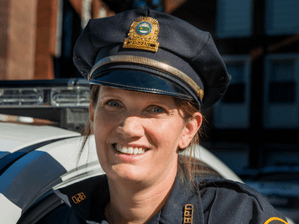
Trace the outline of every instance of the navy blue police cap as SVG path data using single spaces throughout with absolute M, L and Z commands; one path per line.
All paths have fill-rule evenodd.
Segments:
M 74 49 L 74 63 L 83 76 L 88 79 L 90 84 L 103 85 L 124 89 L 172 96 L 190 100 L 195 100 L 203 110 L 211 106 L 220 99 L 228 87 L 230 80 L 230 76 L 227 72 L 226 67 L 213 41 L 211 35 L 182 20 L 171 15 L 148 9 L 136 9 L 123 12 L 111 17 L 96 19 L 91 19 L 76 42 Z

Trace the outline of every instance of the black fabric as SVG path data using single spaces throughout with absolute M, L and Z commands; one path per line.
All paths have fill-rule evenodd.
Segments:
M 56 209 L 50 213 L 48 215 L 38 222 L 35 224 L 79 224 L 86 223 L 85 220 L 82 219 L 76 215 L 71 208 L 64 204 L 64 205 Z
M 245 184 L 237 183 L 229 180 L 207 179 L 199 178 L 197 184 L 199 192 L 185 184 L 178 178 L 176 181 L 164 207 L 152 217 L 148 224 L 156 224 L 160 223 L 169 224 L 174 224 L 183 223 L 184 210 L 183 209 L 186 204 L 192 204 L 194 208 L 193 223 L 208 224 L 234 224 L 238 223 L 247 224 L 264 224 L 269 220 L 273 220 L 269 224 L 285 224 L 286 222 L 284 217 L 270 205 L 270 203 L 259 193 Z M 103 213 L 105 207 L 109 200 L 109 190 L 105 176 L 101 176 L 92 178 L 59 190 L 59 192 L 68 196 L 70 201 L 73 194 L 83 191 L 86 196 L 86 200 L 77 204 L 71 203 L 72 211 L 78 215 L 78 223 L 86 223 L 81 220 L 92 221 L 96 223 L 107 224 L 106 220 Z M 77 224 L 75 220 L 74 223 L 70 222 L 67 224 Z
M 95 63 L 104 57 L 115 55 L 135 55 L 152 59 L 169 64 L 187 74 L 198 86 L 203 87 L 205 92 L 203 100 L 201 103 L 202 108 L 207 108 L 211 106 L 222 97 L 230 81 L 230 76 L 227 72 L 226 67 L 212 39 L 210 33 L 205 32 L 182 20 L 168 14 L 163 13 L 147 9 L 136 9 L 120 13 L 112 17 L 90 20 L 88 24 L 75 44 L 74 53 L 74 62 L 78 69 L 84 77 L 87 77 Z M 151 17 L 158 20 L 160 29 L 158 36 L 159 48 L 156 53 L 144 50 L 123 48 L 122 45 L 134 20 L 141 16 Z M 201 102 L 197 97 L 196 101 Z

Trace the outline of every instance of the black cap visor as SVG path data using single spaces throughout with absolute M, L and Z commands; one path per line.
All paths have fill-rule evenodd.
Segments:
M 121 70 L 104 71 L 97 73 L 95 72 L 92 76 L 89 82 L 91 84 L 95 84 L 107 86 L 129 90 L 150 93 L 165 95 L 181 98 L 189 100 L 192 100 L 193 98 L 187 91 L 180 86 L 174 82 L 162 77 L 156 75 L 141 71 L 135 70 L 126 70 L 121 69 Z

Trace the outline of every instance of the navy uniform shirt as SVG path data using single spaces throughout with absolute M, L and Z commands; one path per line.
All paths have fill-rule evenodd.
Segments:
M 198 180 L 198 192 L 189 188 L 178 178 L 177 178 L 165 206 L 149 220 L 148 224 L 179 224 L 183 223 L 204 224 L 286 224 L 285 218 L 269 204 L 269 202 L 259 193 L 245 184 L 234 182 L 229 180 L 215 179 L 211 180 L 200 178 Z M 70 207 L 64 206 L 47 216 L 43 223 L 68 224 L 81 224 L 85 223 L 94 224 L 107 224 L 104 214 L 104 209 L 109 201 L 109 192 L 107 178 L 104 174 L 83 181 L 55 191 L 55 193 Z

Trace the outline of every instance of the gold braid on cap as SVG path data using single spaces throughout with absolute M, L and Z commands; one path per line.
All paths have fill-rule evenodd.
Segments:
M 202 89 L 187 75 L 183 72 L 178 69 L 167 64 L 156 60 L 144 57 L 128 55 L 116 55 L 114 56 L 109 56 L 102 59 L 97 62 L 93 67 L 89 75 L 88 80 L 90 81 L 91 77 L 95 70 L 105 65 L 115 63 L 132 63 L 144 65 L 163 70 L 171 74 L 187 83 L 197 94 L 201 101 L 203 99 L 204 93 L 203 89 Z

